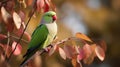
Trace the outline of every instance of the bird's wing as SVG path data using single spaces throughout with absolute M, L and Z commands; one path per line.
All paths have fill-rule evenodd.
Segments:
M 42 46 L 46 39 L 48 35 L 48 33 L 49 33 L 47 28 L 46 25 L 42 24 L 43 25 L 38 26 L 34 32 L 33 32 L 31 41 L 30 42 L 28 45 L 28 49 L 26 53 L 23 57 L 25 57 L 28 53 L 29 55 L 31 51 L 32 52 L 37 51 L 35 50 Z
M 32 38 L 28 46 L 28 49 L 34 47 L 35 47 L 40 44 L 44 42 L 46 39 L 48 35 L 48 33 L 49 33 L 47 28 L 46 25 L 43 24 L 38 27 L 36 29 L 33 33 L 32 36 Z

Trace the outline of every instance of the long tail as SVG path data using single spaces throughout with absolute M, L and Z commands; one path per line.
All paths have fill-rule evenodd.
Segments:
M 22 57 L 25 58 L 24 60 L 20 65 L 20 67 L 24 67 L 27 62 L 28 64 L 29 59 L 30 60 L 36 55 L 37 49 L 31 49 L 33 50 L 28 50 L 27 53 Z
M 24 67 L 27 62 L 28 64 L 28 60 L 29 61 L 34 57 L 35 53 L 33 50 L 32 52 L 28 54 L 28 53 L 23 56 L 24 59 L 25 57 L 24 61 L 20 64 L 20 67 Z

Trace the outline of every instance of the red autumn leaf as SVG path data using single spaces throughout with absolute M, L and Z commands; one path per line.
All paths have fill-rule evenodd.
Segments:
M 1 11 L 2 17 L 6 25 L 7 23 L 8 25 L 9 19 L 9 18 L 13 17 L 8 13 L 4 7 L 1 7 Z
M 84 63 L 87 64 L 91 64 L 93 62 L 95 54 L 92 46 L 91 46 L 87 44 L 85 44 L 83 48 L 85 55 L 84 59 L 83 60 Z
M 15 48 L 15 50 L 13 54 L 16 55 L 20 55 L 22 50 L 22 47 L 19 43 L 16 48 L 16 50 L 15 47 L 17 42 L 14 41 L 12 44 L 12 52 Z
M 63 49 L 59 47 L 59 53 L 61 57 L 65 60 L 66 59 L 66 55 Z
M 9 19 L 9 22 L 6 26 L 7 30 L 10 32 L 12 32 L 14 29 L 14 24 L 12 19 L 13 18 Z
M 17 29 L 21 29 L 20 28 L 22 21 L 20 16 L 15 12 L 13 12 L 13 17 L 14 23 Z
M 37 0 L 37 9 L 38 11 L 43 10 L 45 12 L 49 11 L 50 5 L 50 1 L 52 0 Z
M 83 49 L 85 54 L 85 58 L 87 58 L 91 55 L 92 51 L 92 47 L 91 49 L 90 45 L 86 44 L 83 46 Z
M 19 13 L 20 19 L 21 17 L 22 22 L 25 21 L 25 17 L 26 17 L 24 12 L 20 10 Z
M 24 30 L 26 26 L 24 22 L 22 22 L 22 26 Z
M 37 0 L 37 5 L 36 3 L 37 7 L 38 12 L 39 11 L 43 8 L 45 4 L 44 0 Z
M 14 32 L 17 36 L 21 36 L 23 32 L 23 27 L 21 26 L 19 30 L 14 30 Z
M 99 46 L 96 46 L 95 51 L 96 54 L 98 58 L 102 61 L 104 60 L 105 56 L 104 50 Z
M 83 49 L 79 48 L 79 54 L 77 55 L 77 59 L 80 60 L 82 60 L 84 57 L 85 56 L 84 51 Z
M 50 4 L 49 4 L 48 0 L 44 0 L 45 4 L 44 8 L 44 12 L 45 12 L 49 11 Z
M 66 54 L 67 58 L 71 59 L 72 58 L 76 55 L 77 52 L 76 51 L 73 47 L 74 46 L 68 45 L 64 45 L 64 48 L 63 48 Z
M 14 27 L 12 16 L 8 13 L 4 7 L 1 7 L 1 11 L 2 17 L 6 25 L 7 30 L 11 32 L 13 31 Z
M 56 50 L 58 46 L 56 45 L 52 45 L 54 46 L 50 49 L 49 54 L 50 57 Z
M 0 40 L 2 40 L 6 38 L 7 38 L 7 36 L 2 34 L 0 34 Z
M 78 32 L 77 34 L 76 32 L 76 37 L 87 41 L 92 42 L 92 41 L 89 37 L 84 34 Z
M 104 52 L 105 50 L 106 52 L 107 48 L 105 41 L 101 40 L 98 45 L 102 46 L 100 47 L 103 48 Z

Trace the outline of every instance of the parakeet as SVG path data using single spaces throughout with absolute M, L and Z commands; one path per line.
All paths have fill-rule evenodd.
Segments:
M 24 62 L 25 62 L 33 55 L 39 50 L 44 48 L 50 44 L 54 39 L 57 33 L 57 26 L 56 21 L 57 17 L 55 12 L 51 11 L 49 11 L 44 14 L 43 15 L 41 20 L 41 24 L 36 28 L 32 35 L 32 37 L 30 43 L 28 45 L 28 49 L 26 53 L 23 57 L 25 58 L 23 62 L 21 64 L 21 65 L 25 63 Z

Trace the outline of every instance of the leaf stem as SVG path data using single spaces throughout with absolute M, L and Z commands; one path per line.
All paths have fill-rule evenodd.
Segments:
M 20 39 L 20 38 L 16 36 L 11 35 L 9 36 L 18 40 Z M 20 40 L 28 44 L 28 41 L 23 39 Z
M 7 35 L 8 39 L 7 37 L 8 41 L 7 39 L 7 46 L 5 50 L 5 59 L 7 59 L 7 53 L 10 42 L 10 37 L 9 39 L 10 35 L 10 32 L 8 30 Z

